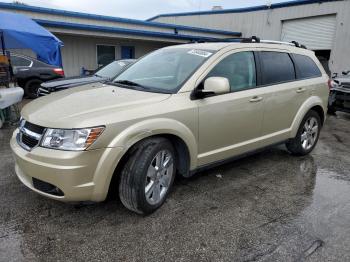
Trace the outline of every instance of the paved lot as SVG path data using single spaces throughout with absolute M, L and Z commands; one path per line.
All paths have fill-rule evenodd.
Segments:
M 340 114 L 336 117 L 329 117 L 317 147 L 312 155 L 299 158 L 290 156 L 282 146 L 199 174 L 195 177 L 188 180 L 177 181 L 173 192 L 163 207 L 155 213 L 147 217 L 142 217 L 127 211 L 117 200 L 106 203 L 84 205 L 66 204 L 46 199 L 32 192 L 21 184 L 15 176 L 11 154 L 8 143 L 12 129 L 0 130 L 0 261 L 36 261 L 40 260 L 83 261 L 93 260 L 110 261 L 286 261 L 350 261 L 350 115 Z

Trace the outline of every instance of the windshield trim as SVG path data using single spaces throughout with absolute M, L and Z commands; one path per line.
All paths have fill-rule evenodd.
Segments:
M 107 81 L 104 83 L 118 87 L 123 88 L 129 89 L 137 91 L 154 93 L 167 94 L 174 94 L 178 92 L 173 92 L 170 90 L 165 90 L 152 87 L 144 86 L 139 86 L 127 85 L 119 83 L 114 82 L 114 80 L 112 81 Z
M 142 91 L 169 94 L 174 94 L 178 93 L 180 89 L 181 89 L 200 67 L 204 65 L 207 60 L 217 53 L 218 50 L 204 49 L 199 49 L 205 51 L 212 53 L 211 54 L 211 55 L 207 57 L 205 57 L 199 65 L 195 67 L 189 75 L 180 83 L 175 87 L 172 89 L 166 90 L 150 86 L 144 86 L 149 90 L 139 90 Z M 139 62 L 144 58 L 160 50 L 165 49 L 173 49 L 171 48 L 163 48 L 151 52 L 145 55 L 141 58 L 139 59 L 135 62 L 130 65 L 117 76 L 110 81 L 114 83 L 112 84 L 121 85 L 118 83 L 113 82 L 123 73 L 128 69 L 130 68 Z M 196 48 L 182 47 L 184 48 L 178 48 L 181 49 L 187 50 L 189 51 Z M 133 86 L 128 86 L 129 89 L 132 89 Z

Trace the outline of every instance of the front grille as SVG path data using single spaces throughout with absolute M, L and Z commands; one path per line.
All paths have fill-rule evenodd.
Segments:
M 37 125 L 31 123 L 26 121 L 24 125 L 24 127 L 33 132 L 38 134 L 42 134 L 43 133 L 45 128 L 41 126 Z
M 23 148 L 29 151 L 40 143 L 41 138 L 45 130 L 45 128 L 31 123 L 24 120 L 22 120 L 20 124 L 19 131 L 19 133 L 17 137 L 18 144 Z
M 57 187 L 51 184 L 35 178 L 32 178 L 32 180 L 34 188 L 45 193 L 57 196 L 64 196 L 64 193 Z
M 25 134 L 22 134 L 21 136 L 21 140 L 23 144 L 24 144 L 30 148 L 32 148 L 36 146 L 37 145 L 39 141 L 34 138 L 31 137 Z

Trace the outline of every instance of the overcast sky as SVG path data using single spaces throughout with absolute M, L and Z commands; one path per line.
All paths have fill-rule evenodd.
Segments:
M 72 11 L 84 12 L 88 13 L 122 17 L 140 19 L 146 19 L 159 14 L 166 13 L 182 12 L 210 10 L 214 6 L 221 5 L 224 9 L 244 7 L 259 5 L 265 5 L 269 3 L 285 2 L 287 0 L 205 0 L 20 0 L 20 2 L 37 6 L 61 9 Z M 12 1 L 5 1 L 6 2 L 14 2 Z

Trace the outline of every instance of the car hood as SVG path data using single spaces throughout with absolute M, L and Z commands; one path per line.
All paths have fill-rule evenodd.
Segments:
M 51 95 L 39 98 L 27 104 L 22 110 L 21 114 L 23 118 L 30 122 L 44 127 L 61 128 L 75 128 L 104 125 L 108 122 L 114 122 L 118 121 L 118 116 L 122 115 L 124 118 L 128 116 L 128 111 L 133 110 L 138 110 L 141 106 L 140 115 L 144 109 L 141 107 L 153 105 L 170 97 L 170 94 L 164 94 L 140 91 L 98 83 L 78 87 L 51 94 Z
M 95 76 L 89 76 L 87 77 L 77 77 L 65 78 L 58 80 L 46 82 L 40 85 L 44 88 L 47 89 L 52 92 L 58 89 L 65 89 L 67 88 L 85 84 L 105 81 L 109 79 L 107 78 Z

